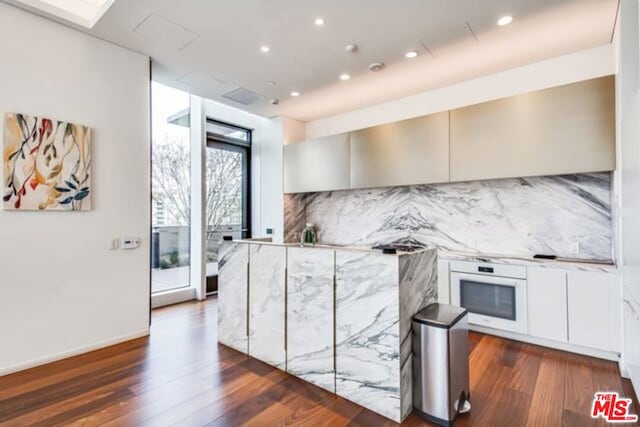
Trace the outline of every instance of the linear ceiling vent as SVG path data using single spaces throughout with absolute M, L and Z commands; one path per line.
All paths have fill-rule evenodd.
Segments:
M 241 87 L 239 87 L 222 95 L 225 98 L 239 103 L 245 105 L 249 105 L 260 100 L 264 100 L 264 97 L 256 93 Z

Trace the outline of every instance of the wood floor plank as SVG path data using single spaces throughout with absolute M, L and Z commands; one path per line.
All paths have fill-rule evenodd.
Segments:
M 526 394 L 532 396 L 534 392 L 536 383 L 539 373 L 540 363 L 544 356 L 543 356 L 545 349 L 542 347 L 525 345 L 520 347 L 519 353 L 512 368 L 511 375 L 506 385 L 510 389 L 515 390 Z
M 566 376 L 566 384 L 564 398 L 564 407 L 567 412 L 566 415 L 567 420 L 579 420 L 579 414 L 584 414 L 588 415 L 591 409 L 594 393 L 593 370 L 592 370 L 588 359 L 575 355 L 566 354 L 568 369 L 572 374 Z
M 630 409 L 633 414 L 640 416 L 640 404 L 633 388 L 631 381 L 623 378 L 622 380 L 622 384 L 623 396 L 627 397 L 632 399 L 632 404 Z
M 529 411 L 526 420 L 526 425 L 531 427 L 559 425 L 562 419 L 564 410 L 563 405 L 565 393 L 565 383 L 567 363 L 557 352 L 551 351 L 545 351 L 543 354 L 544 358 L 541 361 L 538 375 Z
M 192 302 L 154 310 L 151 336 L 0 378 L 0 426 L 151 426 L 264 426 L 277 425 L 310 426 L 394 426 L 393 422 L 337 396 L 217 343 L 216 326 L 217 302 L 214 298 L 204 302 Z M 621 379 L 616 363 L 571 354 L 472 332 L 469 336 L 470 379 L 472 411 L 456 419 L 456 426 L 581 426 L 604 425 L 603 421 L 592 421 L 589 414 L 593 393 L 598 390 L 612 390 L 634 400 L 632 411 L 638 412 L 637 399 L 629 382 Z M 411 427 L 431 425 L 414 412 L 402 425 Z
M 294 412 L 288 407 L 276 401 L 272 403 L 269 407 L 255 416 L 240 424 L 238 424 L 244 427 L 256 427 L 273 426 L 286 425 L 284 420 L 290 419 Z

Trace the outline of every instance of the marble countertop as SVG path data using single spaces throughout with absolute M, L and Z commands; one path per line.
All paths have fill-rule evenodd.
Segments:
M 546 268 L 556 268 L 569 270 L 592 271 L 600 271 L 614 273 L 618 270 L 614 262 L 610 260 L 594 261 L 585 260 L 583 263 L 579 260 L 574 261 L 541 259 L 535 259 L 531 257 L 511 255 L 479 253 L 458 251 L 451 251 L 442 249 L 438 249 L 438 257 L 442 259 L 468 261 L 497 263 L 517 265 L 525 265 L 536 266 Z M 232 241 L 237 243 L 258 244 L 281 246 L 294 248 L 299 247 L 323 249 L 346 250 L 367 252 L 370 253 L 381 253 L 381 251 L 367 246 L 326 244 L 306 244 L 302 246 L 298 243 L 276 243 L 261 239 L 241 239 Z M 388 254 L 394 256 L 398 256 L 409 255 L 421 252 L 425 250 L 433 250 L 433 247 L 425 247 L 424 249 L 412 252 L 405 252 L 399 251 L 395 254 Z
M 590 262 L 585 260 L 586 262 L 542 259 L 535 259 L 532 257 L 500 255 L 498 254 L 484 254 L 456 251 L 438 250 L 438 257 L 449 260 L 478 261 L 496 263 L 536 266 L 546 268 L 554 268 L 571 270 L 590 271 L 600 271 L 613 273 L 617 272 L 617 267 L 613 261 L 607 260 Z
M 334 245 L 332 244 L 308 244 L 302 245 L 299 243 L 276 243 L 265 240 L 257 239 L 240 239 L 231 241 L 235 243 L 258 244 L 289 247 L 293 248 L 298 247 L 322 249 L 344 250 L 368 252 L 371 253 L 378 253 L 382 254 L 382 251 L 378 249 L 373 249 L 369 246 Z M 426 247 L 421 250 L 410 252 L 399 251 L 394 254 L 386 254 L 384 255 L 400 256 L 409 255 L 435 249 L 436 248 Z

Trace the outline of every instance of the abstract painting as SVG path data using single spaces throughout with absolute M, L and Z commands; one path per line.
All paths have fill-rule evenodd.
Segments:
M 46 210 L 79 211 L 91 210 L 91 129 L 85 126 L 33 116 L 9 113 L 5 115 L 4 128 L 3 161 L 3 201 L 5 210 Z

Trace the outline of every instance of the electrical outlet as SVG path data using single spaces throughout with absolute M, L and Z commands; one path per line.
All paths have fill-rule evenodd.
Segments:
M 578 242 L 573 242 L 571 246 L 571 252 L 574 254 L 579 254 L 580 252 L 580 243 Z
M 273 235 L 273 228 L 266 228 L 266 234 L 269 235 Z
M 122 237 L 121 240 L 121 248 L 124 249 L 134 249 L 139 247 L 140 245 L 140 239 L 135 237 Z

